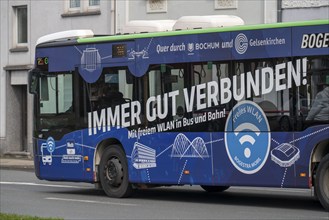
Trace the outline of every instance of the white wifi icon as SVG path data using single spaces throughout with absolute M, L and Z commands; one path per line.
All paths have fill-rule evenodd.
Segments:
M 235 136 L 238 136 L 241 132 L 246 131 L 251 131 L 255 133 L 258 137 L 260 134 L 260 130 L 254 125 L 250 123 L 244 123 L 235 128 L 234 132 Z M 247 134 L 245 134 L 240 137 L 239 141 L 242 146 L 247 142 L 251 144 L 252 145 L 254 145 L 256 141 L 251 135 Z M 250 158 L 251 154 L 251 149 L 247 147 L 244 150 L 244 155 L 246 158 Z
M 55 148 L 55 144 L 53 139 L 51 138 L 50 137 L 47 141 L 47 145 L 48 147 L 47 148 L 50 153 L 54 152 Z

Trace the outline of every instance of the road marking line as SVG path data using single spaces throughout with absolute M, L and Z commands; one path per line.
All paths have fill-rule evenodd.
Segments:
M 94 187 L 78 186 L 62 185 L 46 184 L 33 183 L 25 182 L 0 182 L 0 184 L 5 185 L 16 185 L 33 186 L 44 186 L 49 187 L 66 188 L 74 188 L 79 189 L 83 188 L 84 189 L 88 189 L 88 188 L 90 189 Z
M 62 198 L 49 197 L 44 199 L 49 200 L 63 201 L 74 202 L 88 203 L 99 204 L 114 205 L 127 206 L 139 206 L 138 204 L 124 203 L 105 202 L 101 201 L 85 200 L 70 199 Z
M 253 187 L 238 187 L 232 186 L 229 190 L 233 191 L 234 189 L 239 191 L 242 190 L 247 192 L 254 191 L 260 191 L 267 192 L 265 191 L 272 192 L 276 192 L 299 193 L 306 193 L 311 192 L 311 189 L 285 188 L 273 188 L 259 187 L 261 188 Z M 44 184 L 35 183 L 23 182 L 1 182 L 0 180 L 0 185 L 16 185 L 35 186 L 43 186 L 47 187 L 64 188 L 86 189 L 94 189 L 94 187 L 93 186 L 87 187 L 89 186 L 78 186 L 64 185 Z

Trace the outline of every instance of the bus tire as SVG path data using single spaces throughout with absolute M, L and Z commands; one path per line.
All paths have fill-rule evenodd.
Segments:
M 315 186 L 316 194 L 318 198 L 318 199 L 324 208 L 328 211 L 329 211 L 329 154 L 328 154 L 324 157 L 323 157 L 320 163 L 316 172 Z
M 205 185 L 201 185 L 201 188 L 205 190 L 205 191 L 210 193 L 217 192 L 223 192 L 229 188 L 231 186 L 213 186 Z
M 104 150 L 99 166 L 99 175 L 102 187 L 104 191 L 109 197 L 120 198 L 129 197 L 133 190 L 131 183 L 129 183 L 128 171 L 128 167 L 126 157 L 123 151 L 120 146 L 116 145 L 112 145 Z

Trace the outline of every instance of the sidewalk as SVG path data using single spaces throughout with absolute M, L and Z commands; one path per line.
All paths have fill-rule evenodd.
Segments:
M 28 170 L 34 170 L 34 164 L 33 159 L 21 158 L 15 158 L 1 157 L 0 160 L 0 169 L 11 169 Z

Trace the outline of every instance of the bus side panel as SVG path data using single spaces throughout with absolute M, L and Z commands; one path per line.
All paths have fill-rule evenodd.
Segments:
M 139 139 L 133 138 L 127 129 L 114 129 L 110 132 L 100 133 L 93 136 L 88 136 L 88 130 L 74 132 L 64 136 L 61 140 L 54 142 L 50 139 L 38 141 L 39 153 L 37 158 L 39 165 L 40 174 L 39 178 L 49 180 L 57 180 L 93 182 L 93 170 L 95 146 L 102 141 L 110 138 L 114 138 L 120 141 L 126 153 L 129 169 L 129 180 L 134 183 L 167 184 L 178 185 L 182 184 L 201 185 L 257 186 L 288 187 L 296 187 L 307 188 L 308 184 L 310 155 L 315 145 L 320 141 L 328 138 L 329 126 L 317 126 L 298 133 L 288 132 L 271 132 L 271 145 L 264 166 L 258 171 L 252 174 L 243 173 L 235 167 L 230 159 L 225 143 L 225 132 L 204 132 L 200 133 L 192 132 L 186 133 L 170 132 L 150 133 L 141 135 Z M 83 160 L 86 155 L 89 160 Z M 251 154 L 256 153 L 252 148 Z
M 264 166 L 258 171 L 252 174 L 246 174 L 235 168 L 228 156 L 224 141 L 224 133 L 161 133 L 150 135 L 143 137 L 136 143 L 130 157 L 128 152 L 128 158 L 130 181 L 137 183 L 172 184 L 219 185 L 226 185 L 288 187 L 296 187 L 307 188 L 309 179 L 309 158 L 317 139 L 319 141 L 328 137 L 328 127 L 323 126 L 306 130 L 297 134 L 285 132 L 280 132 L 272 133 L 271 144 Z M 251 148 L 251 153 L 255 153 Z
M 42 139 L 38 140 L 38 158 L 37 158 L 39 166 L 40 177 L 39 178 L 47 180 L 79 181 L 86 181 L 83 170 L 84 170 L 84 162 L 83 158 L 84 152 L 82 140 L 83 140 L 81 131 L 76 131 L 66 135 L 60 140 L 55 140 L 51 137 L 49 137 L 45 140 Z
M 322 55 L 328 55 L 329 39 L 329 29 L 328 25 L 318 25 L 320 26 L 298 27 L 293 27 L 292 30 L 292 37 L 294 40 L 292 46 L 292 55 L 295 56 L 308 56 L 313 55 L 317 56 Z
M 303 186 L 301 185 L 304 179 L 305 179 L 303 173 L 307 173 L 306 177 L 310 177 L 312 175 L 308 172 L 305 172 L 310 170 L 311 161 L 311 157 L 314 149 L 318 143 L 323 142 L 321 141 L 329 140 L 329 125 L 320 125 L 316 126 L 310 127 L 305 130 L 301 132 L 296 132 L 295 135 L 294 139 L 291 144 L 300 150 L 300 158 L 296 163 L 295 167 L 296 173 L 296 184 L 297 188 Z

